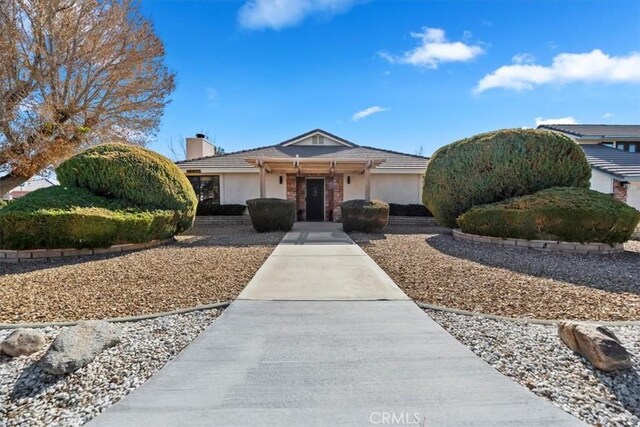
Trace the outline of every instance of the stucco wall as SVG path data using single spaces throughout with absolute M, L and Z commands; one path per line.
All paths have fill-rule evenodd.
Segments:
M 221 200 L 221 204 L 246 204 L 246 200 L 260 197 L 260 182 L 258 173 L 223 173 L 221 176 L 223 190 Z M 283 174 L 283 183 L 279 184 L 279 174 L 271 173 L 266 175 L 266 197 L 286 199 L 286 187 Z
M 379 174 L 371 173 L 371 198 L 375 199 L 379 199 L 389 203 L 410 204 L 421 203 L 422 179 L 422 175 L 418 174 Z M 347 174 L 344 178 L 344 200 L 360 199 L 364 198 L 365 188 L 365 182 L 363 174 L 350 175 L 351 183 L 347 185 Z
M 639 210 L 640 210 L 640 183 L 635 182 L 630 185 L 627 191 L 627 203 L 631 206 Z
M 590 182 L 590 188 L 593 190 L 608 194 L 611 194 L 613 191 L 613 181 L 612 177 L 596 169 L 592 169 L 592 174 Z

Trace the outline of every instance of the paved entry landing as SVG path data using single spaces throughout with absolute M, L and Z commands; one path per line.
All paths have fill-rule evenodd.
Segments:
M 583 423 L 500 374 L 457 341 L 402 294 L 371 260 L 366 261 L 348 237 L 332 224 L 297 224 L 295 230 L 289 233 L 243 293 L 243 298 L 234 302 L 215 323 L 190 344 L 179 356 L 141 387 L 91 422 L 99 426 L 190 426 L 360 426 L 383 425 L 458 426 L 577 426 Z M 340 252 L 353 261 L 334 267 L 340 273 L 328 273 L 328 262 L 307 262 L 304 269 L 298 266 L 305 258 L 340 258 Z M 345 285 L 348 291 L 341 291 L 337 285 L 325 286 L 314 276 L 329 276 Z M 288 285 L 279 287 L 267 272 L 277 273 Z M 359 274 L 374 284 L 362 289 Z
M 409 300 L 391 279 L 370 257 L 341 230 L 341 225 L 336 223 L 296 223 L 293 230 L 287 234 L 237 299 L 245 300 Z

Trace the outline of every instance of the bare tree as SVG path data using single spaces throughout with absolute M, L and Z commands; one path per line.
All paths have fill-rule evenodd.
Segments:
M 0 195 L 5 193 L 51 165 L 55 165 L 81 149 L 103 142 L 124 142 L 144 145 L 156 133 L 165 104 L 174 88 L 174 76 L 164 64 L 164 47 L 151 25 L 141 14 L 136 0 L 0 0 L 0 176 Z

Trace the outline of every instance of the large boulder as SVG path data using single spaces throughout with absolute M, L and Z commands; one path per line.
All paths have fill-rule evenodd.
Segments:
M 603 326 L 588 325 L 575 322 L 560 322 L 558 326 L 558 333 L 561 339 L 570 349 L 584 357 L 598 369 L 604 371 L 613 371 L 631 368 L 632 364 L 630 356 L 617 337 L 607 328 Z
M 172 210 L 178 214 L 178 233 L 187 230 L 192 226 L 196 211 L 197 201 L 193 188 L 183 172 L 167 158 L 150 150 L 131 145 L 121 144 L 106 144 L 90 148 L 65 161 L 56 168 L 56 173 L 61 185 L 69 187 L 75 186 L 87 189 L 95 195 L 123 200 L 135 206 L 155 209 Z
M 380 231 L 387 225 L 389 218 L 389 213 L 390 209 L 388 204 L 379 200 L 370 200 L 356 199 L 343 202 L 341 205 L 341 209 L 343 228 L 345 232 L 356 231 L 367 232 L 365 233 Z
M 10 356 L 14 357 L 32 354 L 42 349 L 45 344 L 45 337 L 42 331 L 32 329 L 15 329 L 0 345 L 0 350 Z
M 40 365 L 43 370 L 54 375 L 60 375 L 75 371 L 87 365 L 104 350 L 117 344 L 121 341 L 121 331 L 116 325 L 100 320 L 81 321 L 76 325 L 61 332 L 52 343 L 48 351 L 40 361 Z
M 451 228 L 456 227 L 456 218 L 473 206 L 501 201 L 509 198 L 531 194 L 544 189 L 554 187 L 578 187 L 589 188 L 591 169 L 580 146 L 567 137 L 557 132 L 528 129 L 508 129 L 477 135 L 452 143 L 437 150 L 431 158 L 426 169 L 424 182 L 423 201 L 435 217 L 439 224 Z
M 523 196 L 492 204 L 476 206 L 470 209 L 457 219 L 462 231 L 466 233 L 497 237 L 582 242 L 622 243 L 629 240 L 640 220 L 640 212 L 610 195 L 583 188 L 562 187 L 543 190 L 532 195 Z

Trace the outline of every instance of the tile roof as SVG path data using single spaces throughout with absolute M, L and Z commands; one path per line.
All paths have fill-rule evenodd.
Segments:
M 387 159 L 377 168 L 381 169 L 400 168 L 426 168 L 428 157 L 408 154 L 382 149 L 364 146 L 360 146 L 324 131 L 317 129 L 275 145 L 240 151 L 217 156 L 207 157 L 176 162 L 177 165 L 183 169 L 218 168 L 252 168 L 254 167 L 243 159 L 247 158 L 258 157 L 294 158 L 298 156 L 302 158 L 335 159 Z M 333 138 L 343 141 L 353 146 L 311 146 L 293 145 L 285 146 L 287 143 L 318 131 L 322 132 Z
M 632 138 L 637 137 L 640 141 L 640 125 L 615 125 L 593 124 L 550 124 L 538 126 L 538 129 L 548 129 L 563 132 L 578 137 L 589 138 L 587 137 L 598 138 L 613 138 L 617 137 Z
M 625 179 L 631 179 L 635 180 L 640 179 L 640 152 L 633 153 L 613 148 L 598 144 L 583 144 L 581 146 L 586 156 L 588 161 L 591 166 L 604 172 Z

